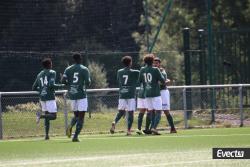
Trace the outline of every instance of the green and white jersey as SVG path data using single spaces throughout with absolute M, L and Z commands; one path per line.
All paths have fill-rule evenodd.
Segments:
M 167 74 L 166 71 L 162 68 L 160 68 L 160 71 L 163 76 L 166 82 L 167 78 Z M 167 85 L 165 84 L 161 84 L 160 82 L 160 90 L 166 90 L 167 89 Z
M 56 76 L 56 72 L 54 70 L 48 69 L 44 69 L 38 74 L 36 79 L 32 87 L 32 90 L 39 91 L 39 93 L 41 101 L 44 101 L 55 100 L 55 89 L 61 88 L 65 85 L 59 84 L 55 84 Z
M 66 84 L 68 86 L 68 90 L 69 98 L 72 100 L 74 100 L 86 98 L 86 88 L 90 85 L 91 79 L 90 81 L 90 76 L 88 68 L 80 64 L 74 64 L 66 68 L 66 69 L 63 75 L 63 78 L 62 82 Z
M 128 99 L 135 98 L 136 88 L 136 87 L 138 83 L 139 72 L 138 70 L 134 70 L 126 67 L 127 68 L 125 68 L 118 70 L 117 74 L 117 78 L 119 85 L 119 98 L 122 99 Z
M 159 70 L 158 68 L 150 66 L 146 66 L 141 68 L 140 73 L 139 79 L 140 83 L 143 83 L 145 90 L 145 97 L 156 97 L 160 96 L 160 89 L 159 82 L 162 82 L 160 83 L 165 84 L 165 80 L 163 76 Z

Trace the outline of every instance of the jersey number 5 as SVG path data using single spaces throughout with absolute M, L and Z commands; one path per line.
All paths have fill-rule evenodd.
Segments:
M 73 76 L 73 83 L 77 83 L 79 78 L 78 75 L 80 74 L 77 72 L 75 72 Z

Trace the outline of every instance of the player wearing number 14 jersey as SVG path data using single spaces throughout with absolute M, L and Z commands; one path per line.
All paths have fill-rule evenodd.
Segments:
M 57 116 L 56 114 L 57 112 L 57 108 L 55 98 L 55 89 L 61 88 L 65 85 L 61 84 L 55 84 L 56 77 L 56 73 L 52 68 L 52 62 L 50 58 L 45 58 L 42 62 L 42 63 L 44 69 L 38 74 L 36 79 L 32 87 L 32 90 L 39 91 L 40 99 L 41 106 L 44 113 L 42 116 L 40 112 L 37 112 L 37 122 L 38 124 L 41 118 L 45 120 L 45 140 L 48 140 L 49 138 L 50 120 L 55 120 Z
M 138 82 L 139 71 L 131 69 L 132 63 L 132 58 L 129 56 L 125 56 L 122 58 L 122 62 L 125 67 L 122 69 L 118 70 L 117 75 L 117 80 L 119 84 L 119 97 L 118 112 L 112 125 L 110 131 L 113 135 L 115 128 L 115 126 L 121 118 L 125 115 L 125 114 L 127 110 L 127 135 L 131 135 L 131 129 L 133 121 L 135 108 L 136 107 L 135 100 L 136 87 Z
M 70 139 L 72 133 L 72 129 L 75 124 L 76 128 L 75 133 L 72 140 L 73 142 L 77 142 L 79 141 L 78 136 L 83 126 L 85 113 L 87 110 L 88 104 L 87 100 L 86 89 L 90 84 L 90 76 L 88 68 L 82 65 L 81 63 L 82 59 L 80 54 L 77 53 L 73 55 L 74 62 L 76 63 L 66 68 L 66 69 L 63 75 L 63 77 L 62 82 L 66 84 L 68 87 L 68 92 L 69 98 L 71 102 L 71 107 L 74 113 L 74 117 L 73 117 L 69 126 L 67 129 L 67 135 Z

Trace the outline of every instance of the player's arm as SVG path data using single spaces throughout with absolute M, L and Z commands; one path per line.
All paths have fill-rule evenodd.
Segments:
M 91 83 L 90 74 L 89 70 L 87 69 L 86 69 L 85 82 L 86 86 L 89 87 Z
M 38 81 L 38 77 L 37 77 L 32 86 L 32 89 L 33 91 L 37 91 L 39 88 Z
M 165 79 L 165 83 L 168 85 L 170 85 L 171 80 L 169 78 L 168 80 L 167 74 L 165 70 L 166 69 L 160 68 L 160 70 L 162 73 Z
M 158 76 L 158 80 L 162 83 L 160 84 L 166 85 L 167 83 L 164 77 L 158 68 L 157 70 L 156 68 L 156 75 Z
M 56 77 L 56 72 L 53 72 L 49 82 L 49 87 L 56 89 L 60 89 L 64 87 L 66 85 L 64 84 L 57 84 L 55 83 Z
M 61 80 L 62 85 L 63 84 L 68 85 L 68 82 L 67 71 L 65 70 Z
M 135 73 L 136 83 L 136 87 L 140 87 L 139 77 L 140 73 L 140 71 L 136 70 Z
M 143 77 L 142 70 L 140 70 L 138 80 L 138 84 L 144 83 L 143 82 Z

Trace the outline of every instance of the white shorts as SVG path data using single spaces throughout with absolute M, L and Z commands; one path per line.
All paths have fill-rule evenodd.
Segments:
M 161 93 L 162 103 L 162 109 L 165 110 L 170 110 L 170 95 L 169 90 L 161 90 L 160 93 Z
M 56 101 L 54 100 L 50 100 L 46 101 L 40 101 L 41 107 L 43 112 L 44 111 L 48 111 L 50 113 L 56 113 L 57 112 L 57 108 Z
M 145 98 L 137 98 L 137 108 L 140 109 L 146 109 L 147 108 L 146 103 L 146 102 Z
M 146 100 L 146 104 L 147 108 L 149 111 L 152 110 L 162 110 L 162 101 L 161 96 L 157 96 L 159 97 L 153 97 L 151 98 L 147 97 Z
M 136 106 L 135 99 L 133 98 L 131 99 L 119 99 L 118 110 L 135 111 Z
M 87 98 L 83 98 L 85 99 L 71 100 L 70 99 L 71 103 L 71 109 L 74 111 L 87 111 L 88 105 L 88 103 Z

